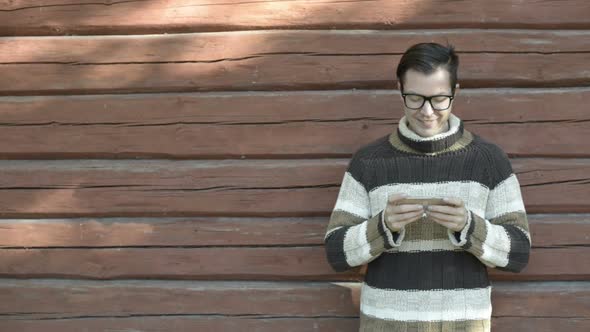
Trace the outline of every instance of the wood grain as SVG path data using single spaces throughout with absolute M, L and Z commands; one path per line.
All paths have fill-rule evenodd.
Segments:
M 272 30 L 230 32 L 139 35 L 47 36 L 0 39 L 0 63 L 10 64 L 44 62 L 77 65 L 90 65 L 111 64 L 124 62 L 143 63 L 170 62 L 202 62 L 237 61 L 247 58 L 262 58 L 266 56 L 294 54 L 308 57 L 336 55 L 401 55 L 413 43 L 429 41 L 444 44 L 448 41 L 453 44 L 459 54 L 484 54 L 488 53 L 556 55 L 567 53 L 588 53 L 590 49 L 590 30 L 475 29 L 395 30 Z
M 462 2 L 460 6 L 453 2 L 443 1 L 398 1 L 394 2 L 383 0 L 369 1 L 266 1 L 262 2 L 230 0 L 219 3 L 201 0 L 145 1 L 107 1 L 97 2 L 93 0 L 37 1 L 16 0 L 3 3 L 0 9 L 0 33 L 5 35 L 76 34 L 170 33 L 174 32 L 301 28 L 312 29 L 340 29 L 345 28 L 368 29 L 468 28 L 477 27 L 500 28 L 539 28 L 543 29 L 576 28 L 586 28 L 590 26 L 588 2 L 583 0 L 547 1 L 542 2 L 501 0 L 492 2 L 481 0 Z
M 286 32 L 274 31 L 115 36 L 94 36 L 7 38 L 0 40 L 0 62 L 3 66 L 3 74 L 0 78 L 0 95 L 22 95 L 218 91 L 363 89 L 395 89 L 395 69 L 402 53 L 411 45 L 420 41 L 451 42 L 456 46 L 460 56 L 459 84 L 465 88 L 506 87 L 558 87 L 587 86 L 590 82 L 589 73 L 584 64 L 590 60 L 590 34 L 586 31 L 552 31 L 548 32 L 513 30 L 506 31 L 452 30 L 428 31 L 424 34 L 384 31 L 309 31 L 301 30 Z M 72 52 L 62 52 L 64 48 Z
M 268 315 L 261 315 L 255 318 L 249 317 L 194 315 L 170 316 L 155 315 L 155 316 L 123 317 L 96 317 L 76 319 L 65 318 L 48 320 L 16 319 L 7 318 L 0 321 L 0 328 L 25 332 L 47 331 L 76 332 L 82 330 L 88 332 L 101 332 L 107 330 L 126 330 L 130 329 L 138 331 L 168 332 L 171 326 L 177 331 L 226 331 L 238 330 L 264 332 L 282 331 L 287 332 L 312 331 L 333 332 L 357 332 L 359 328 L 358 318 L 300 317 L 268 317 Z M 516 330 L 522 331 L 551 332 L 558 330 L 573 332 L 586 332 L 590 327 L 588 318 L 500 317 L 493 317 L 491 326 L 494 332 L 510 332 Z
M 272 247 L 222 247 L 154 248 L 114 248 L 92 249 L 79 248 L 25 249 L 1 249 L 0 262 L 0 277 L 39 278 L 64 278 L 115 279 L 142 278 L 220 280 L 362 280 L 361 265 L 345 272 L 335 273 L 327 263 L 324 246 L 312 246 Z M 588 280 L 590 276 L 590 246 L 584 245 L 561 248 L 532 248 L 528 266 L 519 273 L 506 272 L 488 268 L 492 280 Z
M 0 116 L 2 120 L 0 135 L 0 159 L 127 158 L 162 158 L 183 159 L 348 157 L 359 147 L 393 131 L 404 114 L 398 92 L 385 90 L 363 91 L 333 91 L 275 92 L 193 93 L 40 97 L 0 97 Z M 590 98 L 590 88 L 562 89 L 467 89 L 459 91 L 452 111 L 464 121 L 467 129 L 497 144 L 511 156 L 576 157 L 590 157 L 590 141 L 582 138 L 590 136 L 589 116 L 584 103 Z
M 283 55 L 267 55 L 226 62 L 222 61 L 205 62 L 195 61 L 181 62 L 127 63 L 125 59 L 113 64 L 91 64 L 17 63 L 3 67 L 3 74 L 0 78 L 1 95 L 30 95 L 130 93 L 188 92 L 213 91 L 270 91 L 356 89 L 395 89 L 396 78 L 393 70 L 401 57 L 397 55 L 340 55 L 312 56 L 287 54 Z M 590 77 L 586 63 L 590 62 L 590 53 L 534 54 L 517 54 L 487 53 L 483 54 L 465 54 L 461 56 L 461 87 L 468 88 L 510 87 L 559 87 L 586 86 L 590 84 Z
M 89 331 L 101 331 L 108 328 L 166 331 L 173 325 L 177 331 L 191 331 L 197 328 L 215 328 L 221 330 L 247 326 L 259 331 L 272 331 L 277 328 L 293 331 L 318 329 L 322 331 L 358 331 L 359 283 L 346 283 L 307 282 L 303 283 L 275 282 L 156 281 L 148 280 L 106 281 L 54 280 L 24 280 L 4 279 L 0 285 L 0 312 L 3 318 L 0 322 L 1 330 L 33 331 L 41 329 L 48 330 L 75 331 L 83 327 Z M 492 296 L 493 309 L 492 326 L 499 331 L 512 331 L 516 327 L 521 327 L 525 330 L 532 328 L 543 332 L 558 328 L 573 332 L 584 331 L 588 327 L 590 292 L 588 282 L 518 282 L 514 283 L 494 282 Z M 61 304 L 57 312 L 55 307 L 56 303 Z M 26 292 L 28 297 L 18 296 Z
M 133 331 L 168 332 L 172 328 L 177 332 L 208 331 L 242 331 L 273 332 L 277 331 L 288 332 L 310 331 L 335 332 L 356 332 L 359 328 L 358 318 L 270 317 L 266 315 L 258 315 L 254 317 L 245 317 L 191 314 L 186 315 L 170 316 L 163 315 L 124 317 L 92 317 L 54 319 L 50 320 L 18 319 L 3 319 L 0 323 L 0 328 L 7 331 L 31 332 L 42 331 L 76 332 L 80 331 L 91 332 L 116 331 Z M 556 319 L 549 319 L 553 327 L 565 326 L 566 322 Z M 569 330 L 574 332 L 583 331 L 586 325 L 581 324 L 579 329 Z M 566 324 L 571 327 L 573 322 Z
M 290 160 L 196 161 L 138 160 L 116 161 L 111 160 L 27 161 L 0 160 L 0 169 L 3 175 L 0 185 L 0 218 L 122 217 L 170 217 L 193 216 L 254 217 L 293 217 L 328 216 L 333 209 L 348 159 L 317 159 L 313 160 Z M 517 158 L 510 161 L 519 180 L 527 213 L 590 213 L 588 177 L 590 161 L 586 159 Z
M 146 280 L 122 280 L 110 281 L 37 279 L 33 280 L 3 279 L 0 285 L 0 312 L 3 316 L 15 316 L 26 315 L 32 318 L 56 318 L 63 314 L 54 312 L 54 303 L 61 303 L 65 314 L 73 316 L 96 314 L 103 316 L 115 316 L 120 313 L 149 315 L 156 314 L 189 314 L 198 312 L 204 315 L 219 314 L 236 316 L 262 314 L 306 317 L 313 316 L 349 317 L 358 314 L 361 283 L 351 282 L 324 282 L 250 281 L 244 282 L 230 281 Z M 590 290 L 588 281 L 565 282 L 552 281 L 542 282 L 505 282 L 497 281 L 492 284 L 492 300 L 495 317 L 532 317 L 539 315 L 556 318 L 577 317 L 589 317 Z M 29 298 L 15 296 L 24 291 L 28 292 Z M 294 301 L 283 301 L 290 297 Z M 14 298 L 12 304 L 7 300 Z M 551 297 L 555 301 L 546 301 Z M 227 303 L 235 304 L 228 307 Z
M 101 279 L 122 278 L 166 278 L 265 280 L 361 280 L 365 267 L 354 268 L 345 273 L 334 273 L 325 260 L 323 241 L 327 220 L 318 218 L 261 219 L 229 218 L 206 219 L 168 218 L 161 220 L 142 220 L 118 218 L 101 220 L 3 220 L 0 226 L 1 249 L 0 254 L 0 277 L 75 277 Z M 590 276 L 584 257 L 589 257 L 590 239 L 587 235 L 590 225 L 588 215 L 533 215 L 529 223 L 533 240 L 533 248 L 529 266 L 518 275 L 489 268 L 493 280 L 581 280 Z
M 241 247 L 304 246 L 323 245 L 324 237 L 328 222 L 328 217 L 288 218 L 206 217 L 178 218 L 82 218 L 60 219 L 0 219 L 0 248 L 22 249 L 29 248 L 82 247 L 88 248 L 147 247 Z M 528 214 L 527 217 L 534 248 L 560 248 L 590 245 L 590 214 Z

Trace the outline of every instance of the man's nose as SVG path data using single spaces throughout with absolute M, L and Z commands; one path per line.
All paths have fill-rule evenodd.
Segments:
M 421 109 L 421 113 L 426 116 L 431 116 L 434 112 L 431 105 L 429 101 L 425 101 L 425 102 L 422 108 Z

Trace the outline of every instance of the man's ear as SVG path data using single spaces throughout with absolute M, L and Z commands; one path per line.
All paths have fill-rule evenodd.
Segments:
M 457 95 L 458 91 L 459 91 L 460 87 L 459 83 L 456 83 L 455 88 L 455 95 Z

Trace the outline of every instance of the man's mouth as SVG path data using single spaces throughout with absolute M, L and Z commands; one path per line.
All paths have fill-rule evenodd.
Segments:
M 434 119 L 432 120 L 420 120 L 424 125 L 429 127 L 434 125 L 436 122 L 436 120 Z

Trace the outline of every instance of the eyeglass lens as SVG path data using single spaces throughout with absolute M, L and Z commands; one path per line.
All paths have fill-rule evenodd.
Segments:
M 438 110 L 444 110 L 449 107 L 451 102 L 451 98 L 444 96 L 435 96 L 437 97 L 430 98 L 430 102 L 433 109 Z M 417 109 L 421 108 L 425 102 L 425 97 L 418 95 L 413 95 L 409 94 L 405 96 L 405 103 L 408 108 Z

